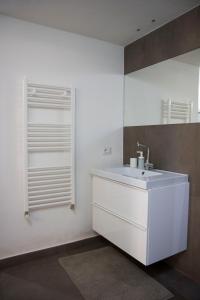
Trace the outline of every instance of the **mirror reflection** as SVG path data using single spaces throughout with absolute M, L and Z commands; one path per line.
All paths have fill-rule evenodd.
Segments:
M 200 122 L 200 116 L 200 49 L 195 50 L 176 57 L 129 74 L 125 75 L 125 97 L 124 120 L 124 126 L 154 125 L 159 124 L 170 124 L 181 123 Z

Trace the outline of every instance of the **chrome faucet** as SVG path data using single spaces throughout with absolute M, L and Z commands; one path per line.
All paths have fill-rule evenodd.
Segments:
M 146 170 L 153 169 L 153 164 L 149 162 L 150 152 L 149 146 L 142 144 L 139 143 L 139 141 L 137 141 L 137 146 L 139 150 L 139 148 L 143 148 L 147 149 L 147 154 L 145 164 L 145 168 Z

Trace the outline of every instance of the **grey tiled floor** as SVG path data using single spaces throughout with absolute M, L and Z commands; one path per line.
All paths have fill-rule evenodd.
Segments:
M 84 300 L 80 293 L 67 274 L 58 263 L 58 258 L 60 257 L 95 249 L 102 247 L 108 244 L 108 242 L 102 238 L 96 238 L 98 239 L 93 239 L 82 245 L 80 244 L 74 247 L 66 248 L 66 250 L 55 255 L 47 255 L 46 257 L 36 258 L 20 264 L 7 267 L 0 270 L 0 300 Z M 200 286 L 193 282 L 176 271 L 167 266 L 166 264 L 161 262 L 150 267 L 146 268 L 139 264 L 130 257 L 130 263 L 136 263 L 151 276 L 153 277 L 172 292 L 175 296 L 172 300 L 200 300 Z

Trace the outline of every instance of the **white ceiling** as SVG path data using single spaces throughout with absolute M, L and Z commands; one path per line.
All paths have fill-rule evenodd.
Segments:
M 196 6 L 200 4 L 200 0 L 0 0 L 0 13 L 6 15 L 32 22 L 56 28 L 106 41 L 124 46 L 177 17 Z M 156 19 L 156 22 L 152 23 L 152 19 Z M 141 29 L 138 33 L 137 28 Z

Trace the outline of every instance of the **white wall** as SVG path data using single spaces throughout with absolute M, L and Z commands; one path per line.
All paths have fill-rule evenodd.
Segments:
M 1 16 L 0 21 L 0 258 L 7 257 L 85 238 L 93 235 L 91 224 L 91 185 L 89 173 L 91 168 L 118 164 L 122 162 L 123 91 L 123 48 L 112 44 L 65 32 Z M 71 85 L 76 88 L 77 112 L 76 117 L 77 121 L 76 128 L 77 133 L 76 142 L 76 181 L 77 205 L 75 211 L 71 211 L 68 207 L 59 207 L 33 212 L 29 221 L 24 218 L 24 208 L 22 188 L 22 169 L 23 157 L 21 152 L 23 135 L 21 130 L 23 125 L 22 114 L 22 81 L 25 75 L 29 80 L 58 85 Z M 112 155 L 102 156 L 104 145 L 112 146 Z
M 194 104 L 194 109 L 192 119 L 193 122 L 198 121 L 198 90 L 199 70 L 198 66 L 170 59 L 138 71 L 132 73 L 125 76 L 125 114 L 124 119 L 125 126 L 161 124 L 161 101 L 170 99 L 176 101 L 192 101 Z

